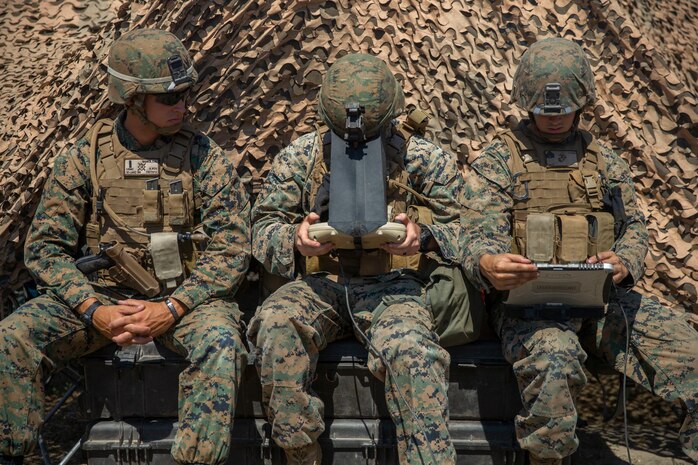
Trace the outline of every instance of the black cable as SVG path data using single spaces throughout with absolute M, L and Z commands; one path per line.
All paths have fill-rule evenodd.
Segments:
M 385 358 L 372 343 L 367 336 L 361 329 L 354 318 L 349 297 L 349 289 L 342 265 L 341 260 L 338 260 L 341 278 L 342 278 L 345 297 L 345 301 L 350 319 L 354 328 L 359 334 L 365 343 L 367 350 L 371 352 L 380 359 L 386 369 L 391 386 L 398 394 L 400 398 L 407 408 L 414 422 L 418 422 L 424 431 L 426 431 L 426 425 L 414 412 L 401 391 L 391 367 Z M 435 456 L 428 439 L 425 434 L 427 448 L 432 458 L 432 463 L 437 463 Z M 406 435 L 408 433 L 403 420 L 403 429 Z M 413 434 L 408 435 L 413 437 Z M 399 409 L 399 401 L 398 406 Z
M 629 441 L 627 407 L 627 394 L 626 390 L 627 376 L 627 368 L 630 346 L 630 335 L 632 328 L 630 327 L 627 315 L 619 299 L 617 299 L 618 306 L 623 316 L 626 328 L 626 339 L 623 370 L 621 392 L 622 398 L 625 444 L 628 457 L 628 463 L 632 465 L 632 462 L 629 443 Z M 617 296 L 619 292 L 619 289 L 614 282 L 614 286 Z

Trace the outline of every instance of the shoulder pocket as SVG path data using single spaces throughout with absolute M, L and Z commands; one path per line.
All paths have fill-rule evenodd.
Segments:
M 278 185 L 279 184 L 286 183 L 294 177 L 294 167 L 296 165 L 287 152 L 284 150 L 275 159 L 271 169 L 267 175 L 264 182 L 266 188 Z
M 196 195 L 211 198 L 218 194 L 221 190 L 232 182 L 234 174 L 234 170 L 232 165 L 228 160 L 224 151 L 212 141 L 202 136 L 196 136 L 192 143 L 191 155 L 192 159 L 192 171 L 198 173 L 194 175 L 194 183 Z
M 506 165 L 502 165 L 498 160 L 481 157 L 474 160 L 470 166 L 476 172 L 483 178 L 497 186 L 501 190 L 506 191 L 511 187 L 511 175 Z M 465 179 L 467 183 L 469 180 Z
M 68 156 L 59 156 L 56 160 L 53 170 L 53 178 L 67 191 L 71 191 L 76 189 L 85 185 L 87 172 L 87 167 L 77 161 L 77 156 L 75 152 L 71 151 Z

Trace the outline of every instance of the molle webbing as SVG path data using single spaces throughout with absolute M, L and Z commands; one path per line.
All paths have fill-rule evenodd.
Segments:
M 566 148 L 578 152 L 577 162 L 569 166 L 546 166 L 545 146 L 534 142 L 520 130 L 502 132 L 501 137 L 510 151 L 509 167 L 512 173 L 515 198 L 513 210 L 546 212 L 570 205 L 574 205 L 590 211 L 602 209 L 602 195 L 599 176 L 605 169 L 598 144 L 588 133 L 582 133 L 570 144 Z
M 537 261 L 572 262 L 581 261 L 602 250 L 609 250 L 612 244 L 612 215 L 602 211 L 601 174 L 605 169 L 598 144 L 590 134 L 581 131 L 576 140 L 571 143 L 546 146 L 531 140 L 520 130 L 504 132 L 501 136 L 510 152 L 509 167 L 512 173 L 513 205 L 512 217 L 513 251 Z M 546 166 L 546 148 L 573 151 L 577 154 L 577 162 L 564 166 Z
M 170 140 L 154 150 L 138 152 L 132 152 L 121 145 L 112 120 L 99 120 L 88 134 L 90 142 L 90 174 L 93 192 L 92 213 L 86 229 L 87 244 L 93 253 L 97 253 L 101 242 L 117 242 L 123 245 L 129 253 L 135 257 L 146 270 L 153 272 L 152 261 L 148 251 L 150 233 L 160 232 L 190 232 L 194 229 L 195 209 L 193 191 L 193 179 L 189 153 L 194 135 L 192 131 L 184 129 L 172 136 Z M 195 256 L 193 247 L 188 243 L 180 243 L 180 252 L 187 276 L 194 264 Z M 126 161 L 131 167 L 157 166 L 157 172 L 146 171 L 127 174 Z M 103 273 L 101 285 L 120 284 Z

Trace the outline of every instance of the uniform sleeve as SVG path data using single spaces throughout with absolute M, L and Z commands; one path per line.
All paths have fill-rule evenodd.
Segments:
M 430 200 L 430 208 L 433 215 L 434 225 L 423 225 L 428 228 L 439 247 L 439 253 L 446 261 L 458 263 L 461 255 L 459 246 L 460 222 L 464 184 L 463 178 L 460 173 L 454 156 L 421 137 L 413 136 L 408 147 L 408 157 L 406 169 L 417 181 L 415 186 L 419 192 Z
M 645 218 L 637 204 L 635 187 L 628 164 L 612 150 L 602 146 L 603 155 L 606 161 L 606 169 L 605 190 L 609 190 L 617 186 L 620 186 L 626 217 L 626 222 L 624 232 L 615 242 L 612 248 L 629 271 L 630 275 L 626 280 L 631 280 L 625 284 L 634 284 L 644 275 L 644 261 L 648 248 L 648 235 Z
M 256 200 L 252 211 L 253 237 L 253 255 L 271 274 L 293 279 L 295 274 L 295 249 L 294 244 L 296 227 L 307 214 L 303 207 L 303 188 L 309 165 L 313 159 L 316 137 L 315 132 L 300 138 L 279 153 L 275 158 L 262 190 Z
M 80 233 L 85 223 L 87 213 L 90 208 L 91 188 L 89 178 L 88 144 L 86 140 L 81 140 L 72 148 L 57 157 L 51 174 L 46 183 L 25 243 L 25 264 L 43 290 L 56 296 L 73 309 L 88 298 L 98 296 L 86 278 L 75 266 L 75 259 L 79 254 Z
M 171 296 L 191 309 L 211 298 L 217 298 L 231 295 L 236 292 L 247 270 L 250 259 L 250 204 L 248 195 L 231 162 L 220 148 L 211 140 L 203 136 L 197 136 L 192 157 L 194 167 L 200 164 L 194 175 L 194 190 L 201 203 L 199 224 L 211 238 L 204 251 L 199 251 L 194 269 L 188 278 L 175 289 Z
M 479 260 L 485 254 L 494 254 L 511 253 L 511 211 L 514 205 L 509 190 L 512 183 L 512 176 L 507 164 L 510 155 L 505 144 L 500 141 L 495 141 L 484 149 L 482 153 L 465 169 L 465 183 L 464 206 L 462 222 L 461 246 L 463 250 L 463 266 L 466 273 L 473 283 L 479 284 L 481 288 L 489 289 L 489 283 L 480 275 Z

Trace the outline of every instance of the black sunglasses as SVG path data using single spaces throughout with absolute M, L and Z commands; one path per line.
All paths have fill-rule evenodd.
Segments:
M 191 89 L 185 89 L 177 92 L 167 93 L 159 93 L 153 94 L 157 102 L 164 105 L 171 106 L 176 104 L 181 101 L 185 101 L 185 103 L 191 92 Z

